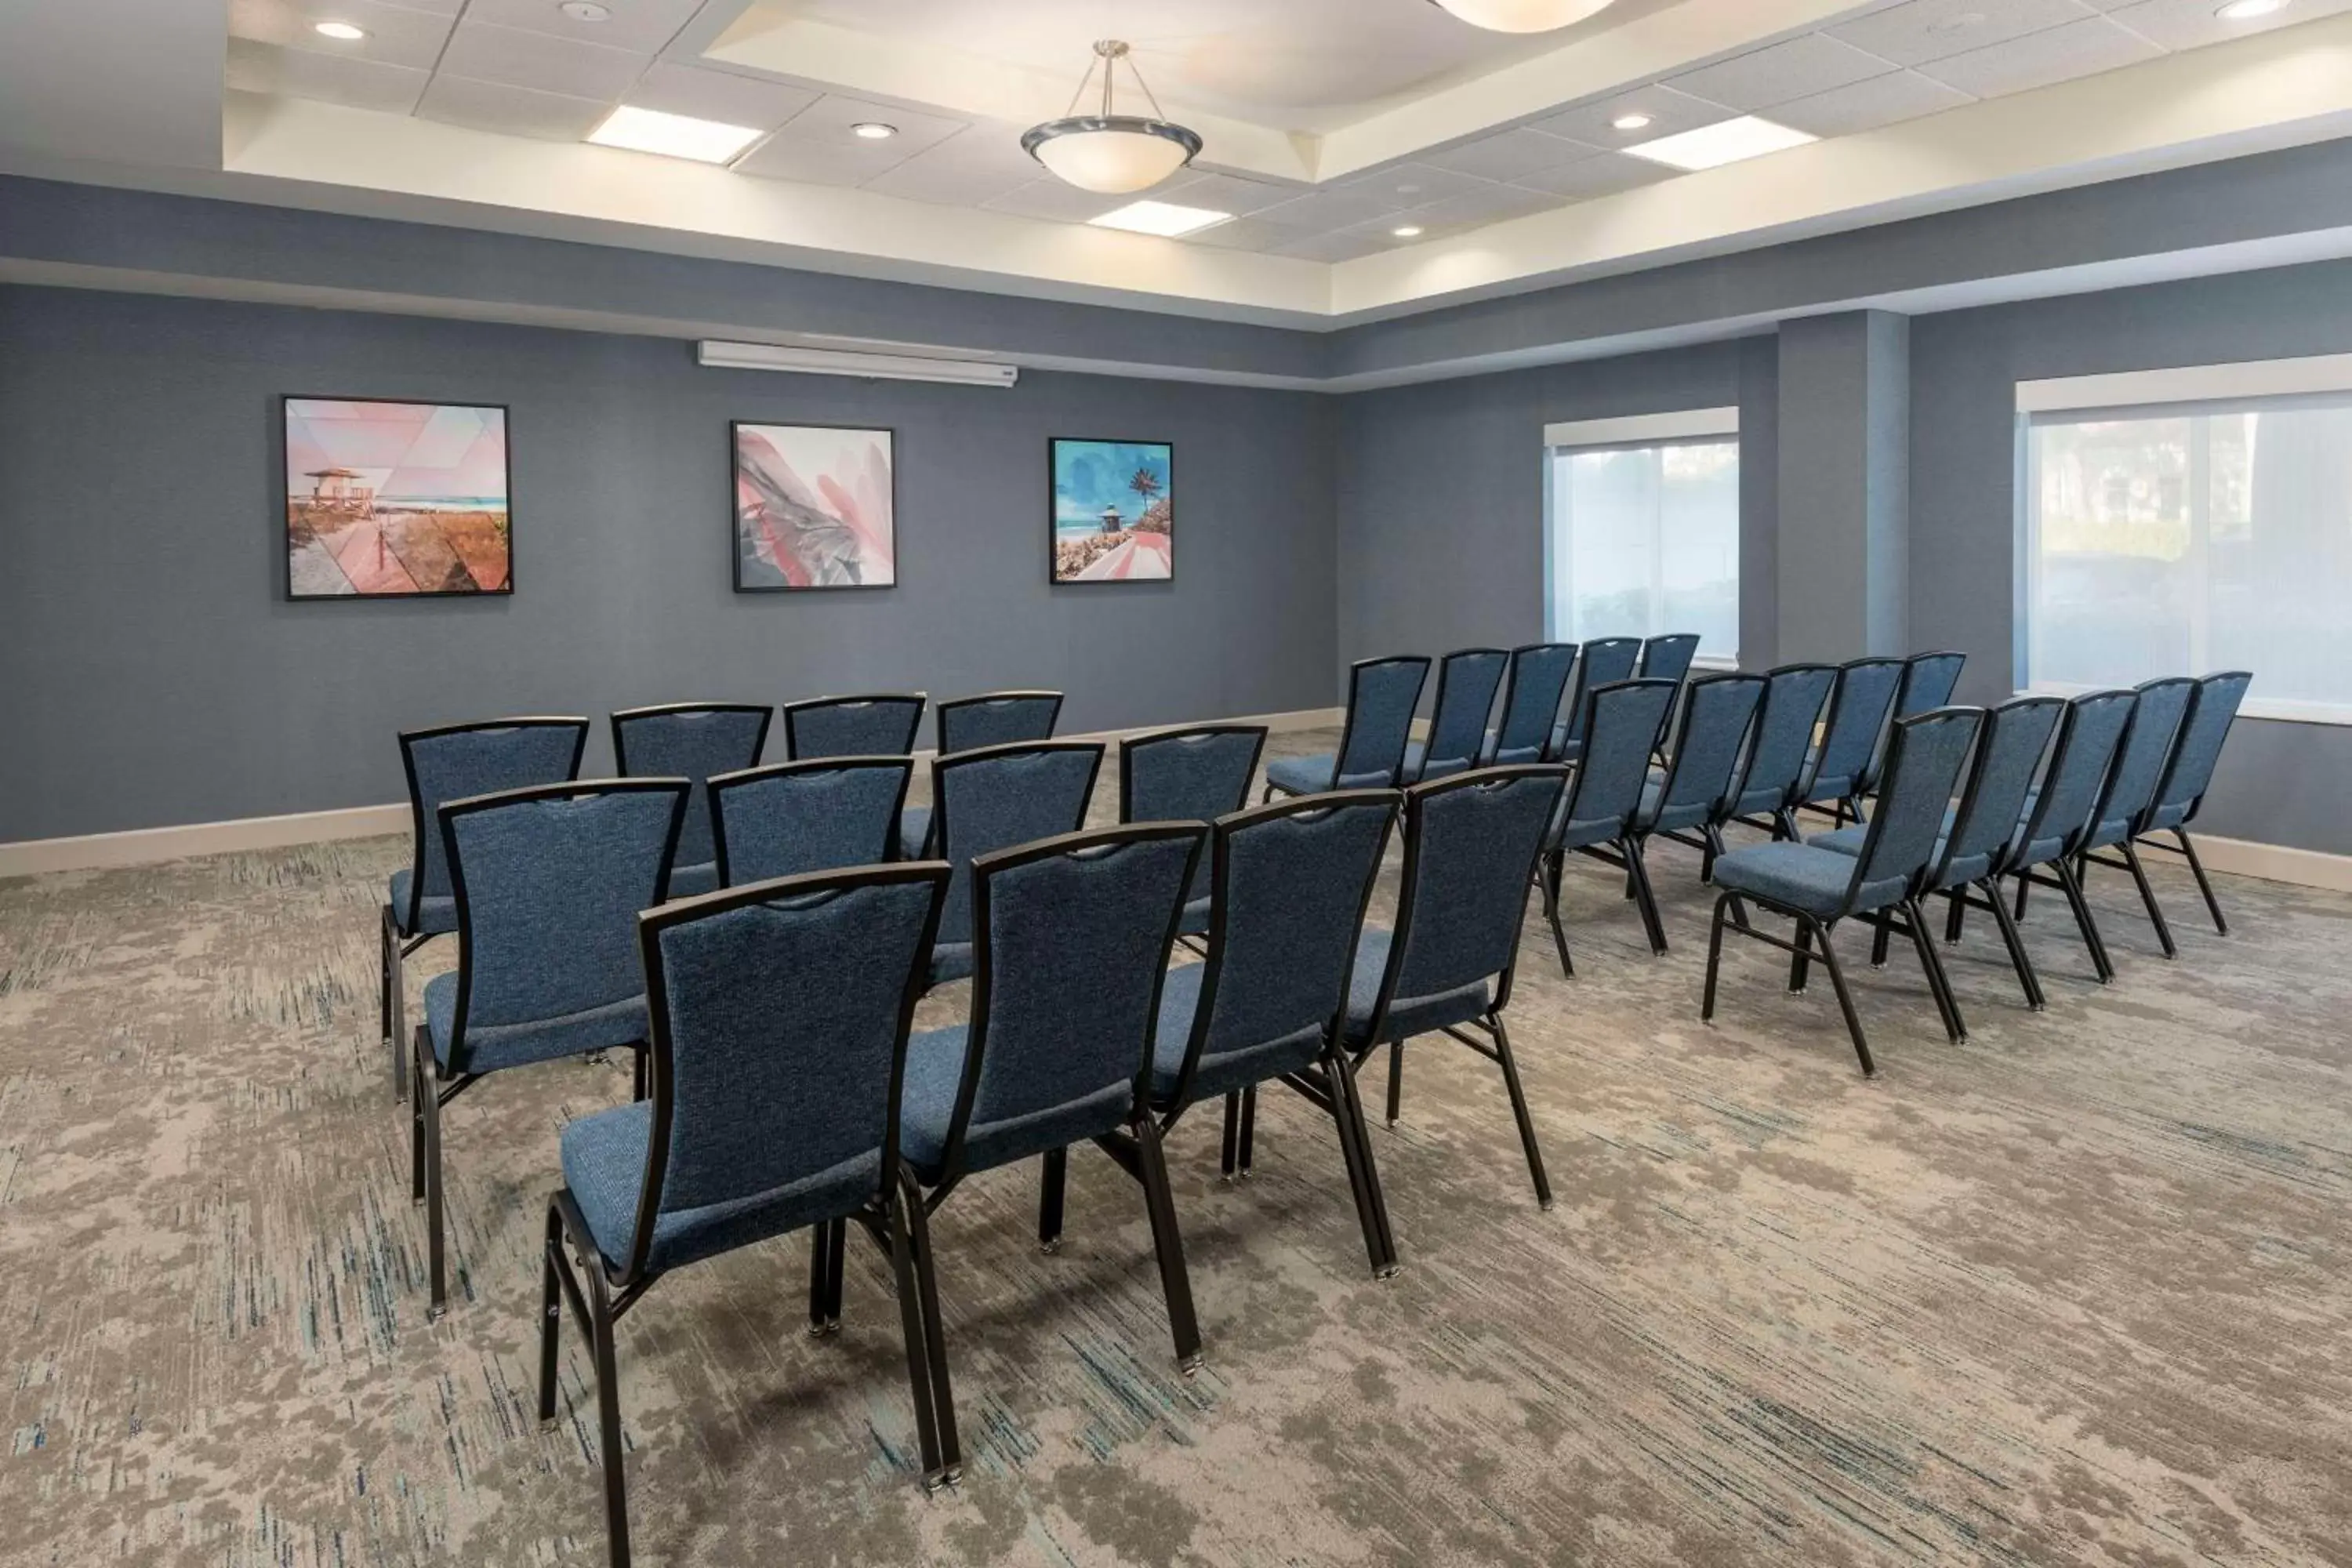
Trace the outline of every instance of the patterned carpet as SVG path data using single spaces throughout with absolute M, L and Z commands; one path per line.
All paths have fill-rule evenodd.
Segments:
M 2094 887 L 2123 974 L 2100 992 L 2054 899 L 2028 920 L 2053 1009 L 2029 1016 L 1985 931 L 1956 961 L 1974 1038 L 1948 1045 L 1907 959 L 1874 974 L 1847 939 L 1883 1078 L 1859 1078 L 1825 986 L 1789 996 L 1783 960 L 1754 943 L 1731 952 L 1718 1026 L 1696 1022 L 1706 900 L 1684 850 L 1656 856 L 1674 953 L 1653 961 L 1611 874 L 1588 861 L 1569 889 L 1580 977 L 1564 982 L 1531 919 L 1513 1030 L 1559 1203 L 1538 1212 L 1494 1069 L 1441 1038 L 1409 1052 L 1403 1124 L 1374 1136 L 1405 1267 L 1390 1283 L 1369 1279 L 1335 1143 L 1311 1107 L 1278 1092 L 1263 1103 L 1255 1179 L 1220 1184 L 1213 1115 L 1180 1128 L 1171 1150 L 1210 1363 L 1196 1382 L 1174 1375 L 1139 1190 L 1091 1150 L 1074 1154 L 1065 1250 L 1036 1252 L 1031 1171 L 977 1178 L 935 1226 L 969 1466 L 960 1490 L 921 1494 L 887 1269 L 854 1241 L 842 1335 L 804 1337 L 805 1245 L 780 1241 L 666 1279 L 623 1324 L 619 1352 L 639 1561 L 677 1564 L 2104 1563 L 2352 1563 L 2352 898 L 2222 878 L 2233 935 L 2202 925 L 2185 876 L 2159 873 L 2185 952 L 2166 964 L 2120 874 Z M 405 844 L 379 839 L 0 884 L 0 1562 L 254 1566 L 601 1563 L 604 1549 L 583 1353 L 566 1339 L 562 1417 L 546 1433 L 532 1419 L 537 1239 L 562 1122 L 626 1097 L 625 1065 L 562 1064 L 497 1076 L 448 1111 L 455 1309 L 425 1324 L 422 1232 L 374 1020 L 375 906 Z M 427 950 L 410 984 L 453 960 L 446 941 Z

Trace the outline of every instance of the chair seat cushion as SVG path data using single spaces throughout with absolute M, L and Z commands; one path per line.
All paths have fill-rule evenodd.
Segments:
M 1187 1102 L 1210 1099 L 1309 1066 L 1322 1052 L 1324 1029 L 1318 1025 L 1271 1041 L 1202 1056 Z M 1164 979 L 1155 1041 L 1152 1093 L 1162 1110 L 1171 1108 L 1196 1016 L 1207 965 L 1195 963 L 1170 971 Z
M 932 950 L 929 984 L 934 987 L 971 977 L 975 968 L 975 950 L 973 942 L 938 942 Z
M 718 890 L 719 885 L 716 861 L 697 864 L 675 866 L 672 869 L 667 889 L 668 896 L 672 900 Z
M 1490 1009 L 1490 984 L 1484 980 L 1450 991 L 1427 995 L 1394 997 L 1378 1040 L 1370 1039 L 1372 1019 L 1391 949 L 1391 933 L 1384 928 L 1368 926 L 1360 937 L 1351 974 L 1345 1027 L 1349 1045 L 1356 1049 L 1383 1041 L 1401 1039 L 1480 1018 Z
M 901 1102 L 901 1153 L 920 1181 L 932 1185 L 944 1177 L 947 1141 L 965 1065 L 969 1036 L 966 1025 L 919 1032 L 910 1038 Z M 1123 1082 L 1082 1100 L 989 1124 L 975 1122 L 968 1131 L 961 1168 L 974 1173 L 1085 1141 L 1124 1125 L 1133 1104 L 1132 1082 Z
M 2175 829 L 2184 825 L 2188 819 L 2189 807 L 2187 802 L 2159 804 L 2152 809 L 2144 832 L 2153 832 Z
M 1274 758 L 1265 764 L 1265 773 L 1269 784 L 1289 794 L 1299 795 L 1324 793 L 1332 790 L 1336 766 L 1336 757 L 1330 753 L 1307 756 Z
M 1433 762 L 1428 759 L 1424 743 L 1412 741 L 1407 744 L 1402 775 L 1407 782 L 1431 782 L 1466 771 L 1478 764 L 1475 759 L 1454 757 L 1439 759 Z
M 674 1268 L 823 1221 L 852 1215 L 878 1194 L 879 1152 L 869 1152 L 786 1185 L 717 1204 L 662 1213 L 656 1219 L 647 1266 L 656 1271 Z M 600 1252 L 615 1268 L 625 1264 L 634 1242 L 645 1177 L 652 1120 L 650 1102 L 637 1102 L 575 1120 L 564 1128 L 559 1142 L 562 1174 Z
M 2098 823 L 2086 837 L 2082 847 L 2084 850 L 2115 846 L 2132 837 L 2130 820 L 2125 817 L 2116 817 Z
M 1855 873 L 1855 857 L 1811 844 L 1783 841 L 1746 847 L 1718 858 L 1715 864 L 1715 884 L 1723 891 L 1747 894 L 1820 918 L 1828 918 L 1843 909 Z
M 416 921 L 413 927 L 403 924 L 409 920 L 409 902 L 413 883 L 414 870 L 404 868 L 393 873 L 390 879 L 388 900 L 395 924 L 408 936 L 453 933 L 458 929 L 454 896 L 428 897 L 423 900 Z
M 467 1058 L 458 1070 L 478 1073 L 635 1044 L 647 1039 L 648 1021 L 646 999 L 641 995 L 608 1005 L 542 1020 L 495 1026 L 468 1025 Z M 453 970 L 428 979 L 424 990 L 426 1028 L 434 1059 L 446 1070 L 452 1068 L 454 1020 L 459 977 Z
M 1859 856 L 1869 831 L 1869 824 L 1863 823 L 1811 836 L 1804 841 L 1810 845 L 1831 849 L 1848 856 Z M 1943 853 L 1941 839 L 1949 837 L 1958 815 L 1956 807 L 1948 807 L 1944 813 L 1937 847 L 1930 861 L 1931 868 Z
M 932 815 L 929 807 L 908 806 L 901 810 L 899 827 L 899 846 L 901 858 L 905 859 L 918 859 L 925 858 Z
M 1611 816 L 1570 822 L 1566 817 L 1574 795 L 1572 790 L 1563 794 L 1559 805 L 1555 806 L 1545 841 L 1549 849 L 1567 851 L 1612 841 L 1622 836 L 1624 825 L 1618 817 Z
M 1679 831 L 1702 826 L 1709 819 L 1711 802 L 1705 798 L 1678 803 L 1669 808 L 1663 806 L 1664 780 L 1656 770 L 1653 770 L 1650 780 L 1644 786 L 1642 804 L 1637 820 L 1646 831 Z
M 1205 936 L 1211 928 L 1213 900 L 1209 895 L 1187 900 L 1181 916 L 1178 928 L 1179 935 Z

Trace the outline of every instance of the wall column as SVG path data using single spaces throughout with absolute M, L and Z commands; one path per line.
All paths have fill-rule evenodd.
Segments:
M 1893 312 L 1871 310 L 1792 320 L 1779 333 L 1777 654 L 1780 661 L 1838 661 L 1869 654 L 1908 653 L 1908 574 L 1909 321 Z

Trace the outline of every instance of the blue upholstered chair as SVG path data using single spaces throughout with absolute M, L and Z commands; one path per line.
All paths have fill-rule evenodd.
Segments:
M 1068 1147 L 1091 1141 L 1143 1185 L 1179 1367 L 1189 1376 L 1200 1366 L 1201 1345 L 1175 1213 L 1150 1099 L 1157 1012 L 1186 886 L 1208 828 L 1194 822 L 1132 825 L 1047 839 L 982 858 L 968 873 L 979 952 L 970 1022 L 919 1033 L 910 1044 L 902 1103 L 901 1152 L 931 1213 L 971 1174 L 1042 1157 L 1040 1237 L 1058 1237 Z M 956 1455 L 950 1383 L 942 1341 L 933 1338 L 932 1384 L 949 1460 Z
M 1551 642 L 1523 646 L 1512 651 L 1499 727 L 1489 735 L 1481 765 L 1529 763 L 1543 762 L 1560 713 L 1561 701 L 1580 652 L 1577 643 Z
M 2068 700 L 2053 756 L 2042 781 L 2029 799 L 2029 818 L 2001 874 L 2017 878 L 2014 914 L 2021 921 L 2026 913 L 2029 888 L 2038 883 L 2063 890 L 2101 984 L 2112 982 L 2114 971 L 2095 918 L 2083 893 L 2077 860 L 2090 828 L 2090 816 L 2104 788 L 2137 699 L 2135 692 L 2116 690 L 2083 695 Z
M 2098 864 L 2129 871 L 2168 960 L 2177 958 L 2178 949 L 2137 850 L 2136 842 L 2150 815 L 2173 753 L 2196 683 L 2187 677 L 2171 677 L 2142 682 L 2104 792 L 2076 858 L 2078 873 L 2087 881 L 2088 867 Z M 2096 854 L 2102 848 L 2116 851 L 2111 857 Z
M 1050 741 L 1054 733 L 1063 699 L 1061 693 L 1046 691 L 1005 691 L 942 702 L 937 707 L 938 757 L 1004 745 Z M 934 806 L 905 808 L 900 831 L 902 855 L 908 859 L 923 857 L 933 851 L 932 816 L 938 798 L 933 795 Z
M 1601 687 L 1635 678 L 1643 643 L 1643 638 L 1625 637 L 1597 639 L 1584 643 L 1560 722 L 1553 730 L 1546 761 L 1574 762 L 1580 758 L 1584 741 L 1583 723 L 1589 695 Z
M 1044 742 L 992 747 L 935 758 L 931 764 L 932 798 L 939 803 L 938 856 L 953 867 L 929 980 L 934 986 L 971 975 L 975 960 L 971 866 L 977 858 L 1034 841 L 1074 833 L 1083 826 L 1104 749 L 1098 742 Z
M 1968 656 L 1959 651 L 1933 651 L 1906 657 L 1894 705 L 1893 717 L 1899 720 L 1949 704 Z M 1864 795 L 1874 794 L 1892 734 L 1891 725 L 1884 733 L 1864 781 Z
M 1584 736 L 1584 753 L 1546 837 L 1542 859 L 1545 911 L 1565 975 L 1574 974 L 1560 916 L 1565 855 L 1572 850 L 1591 856 L 1625 871 L 1631 896 L 1637 900 L 1654 954 L 1667 952 L 1666 941 L 1637 844 L 1635 826 L 1649 782 L 1651 755 L 1658 729 L 1678 689 L 1674 681 L 1631 679 L 1590 691 L 1579 727 Z
M 404 960 L 436 935 L 456 933 L 458 922 L 437 816 L 442 804 L 472 795 L 576 779 L 591 721 L 583 717 L 534 717 L 486 721 L 403 732 L 399 742 L 411 806 L 413 839 L 411 866 L 393 873 L 382 914 L 380 1016 L 385 1047 L 392 1060 L 396 1094 L 406 1096 L 409 1048 L 404 979 Z
M 1480 769 L 1406 791 L 1404 861 L 1393 926 L 1366 926 L 1358 942 L 1342 1031 L 1343 1048 L 1354 1073 L 1383 1045 L 1390 1050 L 1386 1119 L 1392 1127 L 1401 1116 L 1402 1054 L 1406 1040 L 1435 1031 L 1466 1046 L 1501 1068 L 1540 1207 L 1550 1207 L 1551 1194 L 1502 1014 L 1510 1001 L 1529 886 L 1565 787 L 1566 770 L 1554 763 Z
M 2250 672 L 2233 671 L 2209 675 L 2197 680 L 2172 755 L 2149 808 L 2135 835 L 2135 841 L 2155 848 L 2176 849 L 2152 835 L 2169 832 L 2177 842 L 2177 851 L 2186 858 L 2219 933 L 2227 934 L 2229 926 L 2187 828 L 2199 813 L 2228 734 L 2252 679 Z
M 1182 821 L 1212 822 L 1244 806 L 1267 733 L 1265 726 L 1210 725 L 1125 737 L 1119 750 L 1119 821 L 1125 823 Z M 1197 937 L 1209 930 L 1213 868 L 1210 856 L 1202 857 L 1187 896 L 1181 934 Z
M 1440 661 L 1437 689 L 1426 742 L 1408 742 L 1402 776 L 1406 782 L 1426 782 L 1479 765 L 1496 695 L 1512 656 L 1498 648 L 1470 648 L 1449 653 Z
M 1954 1040 L 1962 1037 L 1947 979 L 1917 901 L 1944 830 L 1945 816 L 1969 761 L 1981 715 L 1978 710 L 1951 708 L 1901 721 L 1891 750 L 1885 789 L 1858 855 L 1801 842 L 1777 841 L 1738 848 L 1717 860 L 1718 896 L 1713 916 L 1702 1018 L 1713 1019 L 1724 932 L 1729 917 L 1738 912 L 1739 932 L 1792 954 L 1790 991 L 1804 991 L 1809 963 L 1817 956 L 1828 970 L 1864 1076 L 1874 1076 L 1876 1068 L 1832 944 L 1832 931 L 1841 920 L 1860 916 L 1877 922 L 1899 914 L 1916 951 L 1947 1032 Z M 1746 900 L 1795 922 L 1794 942 L 1751 926 L 1738 906 Z
M 787 758 L 793 761 L 850 756 L 896 756 L 911 754 L 928 700 L 923 693 L 830 696 L 787 704 L 782 707 Z
M 1733 820 L 1770 831 L 1776 840 L 1800 837 L 1793 812 L 1817 726 L 1839 675 L 1835 666 L 1818 663 L 1785 665 L 1768 672 L 1766 695 L 1743 764 L 1732 810 Z
M 1740 763 L 1763 701 L 1769 681 L 1760 675 L 1723 673 L 1701 677 L 1684 688 L 1680 721 L 1663 776 L 1649 779 L 1632 825 L 1634 853 L 1645 862 L 1649 839 L 1662 836 L 1702 851 L 1702 880 L 1711 880 L 1714 860 L 1727 849 L 1722 830 L 1731 818 Z
M 412 1196 L 425 1204 L 432 1317 L 446 1310 L 441 1131 L 441 1108 L 491 1072 L 614 1048 L 636 1051 L 638 1098 L 644 1094 L 647 1021 L 635 932 L 638 911 L 663 902 L 689 790 L 685 779 L 599 780 L 514 790 L 444 804 L 438 815 L 458 915 L 459 967 L 427 982 L 424 993 L 425 1018 L 412 1037 Z
M 559 1320 L 567 1300 L 589 1346 L 595 1387 L 610 1562 L 626 1568 L 630 1541 L 616 1369 L 616 1324 L 659 1279 L 679 1268 L 807 1229 L 818 1271 L 811 1292 L 812 1334 L 838 1328 L 846 1224 L 855 1220 L 892 1264 L 926 1483 L 950 1479 L 936 1421 L 924 1304 L 937 1300 L 927 1240 L 917 1241 L 922 1213 L 900 1177 L 898 1110 L 910 1026 L 948 868 L 928 861 L 772 880 L 670 904 L 645 913 L 637 925 L 651 1027 L 651 1099 L 572 1120 L 560 1137 L 563 1185 L 550 1201 L 543 1249 L 538 1417 L 551 1423 L 557 1413 Z
M 1370 1266 L 1378 1278 L 1393 1273 L 1397 1258 L 1362 1114 L 1339 1034 L 1363 920 L 1401 796 L 1392 791 L 1350 791 L 1315 795 L 1221 816 L 1214 824 L 1210 853 L 1216 892 L 1204 962 L 1172 970 L 1164 980 L 1150 1098 L 1163 1137 L 1192 1104 L 1222 1096 L 1225 1102 L 1223 1168 L 1227 1177 L 1250 1170 L 1257 1086 L 1280 1080 L 1333 1117 Z
M 1843 826 L 1847 817 L 1863 820 L 1862 800 L 1905 672 L 1904 660 L 1864 657 L 1841 665 L 1820 744 L 1814 749 L 1792 804 L 1799 810 L 1810 808 L 1833 816 L 1833 826 Z
M 1692 667 L 1701 640 L 1697 634 L 1669 634 L 1649 637 L 1643 641 L 1637 673 L 1642 679 L 1659 679 L 1680 682 L 1687 677 Z
M 2036 973 L 1996 880 L 2017 849 L 2034 782 L 2065 708 L 2059 698 L 2028 696 L 1990 710 L 1982 723 L 1975 763 L 1958 805 L 1946 811 L 1939 845 L 1921 890 L 1921 901 L 1939 892 L 1948 900 L 1947 942 L 1960 941 L 1966 910 L 1972 904 L 1993 912 L 2029 1006 L 2041 1012 L 2046 1004 Z M 1868 826 L 1856 825 L 1813 837 L 1809 843 L 1857 856 L 1868 840 Z M 1884 964 L 1895 917 L 1880 921 L 1873 948 L 1873 964 Z M 1960 1017 L 1956 994 L 1950 998 L 1953 1017 Z
M 790 876 L 883 863 L 898 858 L 898 824 L 914 765 L 910 755 L 824 757 L 723 774 L 709 780 L 708 793 L 718 871 L 723 886 L 737 886 Z
M 1395 787 L 1400 784 L 1412 724 L 1431 660 L 1420 656 L 1394 656 L 1356 662 L 1351 668 L 1349 695 L 1339 750 L 1337 753 L 1277 758 L 1267 763 L 1264 800 L 1271 801 L 1277 793 L 1294 795 L 1343 789 Z
M 713 776 L 757 767 L 774 712 L 765 705 L 718 704 L 676 704 L 617 711 L 610 716 L 616 768 L 622 776 L 686 777 L 692 785 L 669 882 L 669 897 L 686 897 L 717 889 L 723 882 L 715 854 L 706 784 Z

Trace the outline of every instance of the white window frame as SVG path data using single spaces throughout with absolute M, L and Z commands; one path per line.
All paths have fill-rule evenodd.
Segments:
M 1567 567 L 1556 555 L 1552 525 L 1556 499 L 1553 489 L 1553 458 L 1560 453 L 1644 449 L 1677 445 L 1739 443 L 1739 409 L 1735 405 L 1547 424 L 1544 428 L 1542 534 L 1547 637 L 1565 635 L 1550 624 L 1559 584 Z M 1717 654 L 1700 654 L 1694 661 L 1694 668 L 1734 671 L 1740 668 L 1737 653 L 1728 658 Z M 1654 593 L 1661 563 L 1653 550 Z
M 2037 526 L 2041 479 L 2038 446 L 2032 438 L 2033 416 L 2073 413 L 2161 417 L 2168 405 L 2220 404 L 2294 395 L 2340 395 L 2352 402 L 2352 354 L 2330 354 L 2017 382 L 2016 434 L 2019 483 L 2015 501 L 2015 531 L 2020 563 L 2016 613 L 2016 657 L 2024 678 L 2021 693 L 2077 696 L 2097 688 L 2033 677 L 2034 612 L 2041 596 L 2041 556 Z M 2352 726 L 2352 705 L 2247 696 L 2239 710 L 2243 716 L 2291 722 Z M 2202 433 L 2191 450 L 2190 553 L 2201 556 L 2209 545 L 2210 500 L 2199 500 L 2210 471 L 2210 433 Z M 2200 596 L 2192 612 L 2189 675 L 2206 674 L 2207 605 Z

